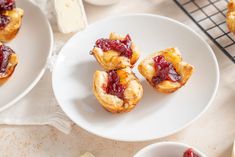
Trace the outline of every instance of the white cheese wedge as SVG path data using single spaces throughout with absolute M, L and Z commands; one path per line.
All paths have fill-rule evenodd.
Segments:
M 81 156 L 79 157 L 96 157 L 94 155 L 88 152 L 87 152 Z
M 60 32 L 65 33 L 69 33 L 79 31 L 83 29 L 87 26 L 87 21 L 82 0 L 54 0 L 54 5 L 55 11 L 57 18 L 57 24 L 60 31 Z

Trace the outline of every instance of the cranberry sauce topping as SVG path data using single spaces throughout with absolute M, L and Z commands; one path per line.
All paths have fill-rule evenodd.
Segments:
M 8 65 L 10 55 L 13 53 L 14 53 L 12 49 L 7 46 L 3 45 L 0 45 L 0 73 L 5 73 Z
M 106 39 L 102 38 L 97 40 L 95 46 L 100 48 L 104 51 L 106 52 L 107 51 L 111 50 L 118 51 L 120 54 L 120 56 L 124 56 L 128 58 L 131 58 L 132 57 L 132 53 L 133 53 L 131 49 L 131 39 L 129 35 L 126 35 L 125 39 L 121 40 L 114 40 Z
M 184 152 L 184 153 L 183 157 L 199 157 L 199 156 L 195 154 L 191 148 L 187 150 Z
M 16 7 L 15 0 L 0 0 L 0 11 L 12 10 Z
M 124 97 L 124 95 L 125 87 L 121 84 L 120 83 L 120 79 L 116 71 L 115 70 L 111 70 L 107 72 L 108 74 L 108 82 L 107 86 L 106 91 L 108 94 L 114 95 L 120 98 L 121 99 L 125 98 Z
M 4 29 L 10 22 L 10 18 L 8 16 L 2 15 L 0 13 L 0 30 Z
M 165 80 L 169 80 L 175 82 L 180 80 L 181 78 L 181 76 L 177 73 L 172 64 L 173 63 L 167 62 L 164 57 L 165 56 L 160 55 L 158 56 L 157 56 L 153 58 L 154 62 L 154 66 L 157 72 L 157 75 L 152 78 L 152 83 L 157 84 L 158 84 Z

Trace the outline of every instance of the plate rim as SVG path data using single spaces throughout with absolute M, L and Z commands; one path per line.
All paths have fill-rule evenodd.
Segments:
M 207 104 L 203 110 L 196 116 L 191 120 L 185 124 L 174 131 L 173 131 L 161 136 L 159 136 L 144 138 L 133 139 L 127 138 L 118 138 L 101 134 L 90 130 L 86 127 L 79 124 L 74 120 L 73 116 L 68 114 L 65 105 L 62 105 L 59 100 L 55 90 L 55 70 L 60 61 L 57 60 L 52 73 L 52 84 L 53 92 L 57 102 L 68 117 L 78 126 L 84 130 L 94 135 L 108 139 L 119 141 L 128 142 L 143 142 L 167 137 L 177 133 L 186 128 L 193 123 L 203 115 L 211 105 L 216 95 L 218 89 L 220 77 L 220 74 L 218 62 L 213 50 L 203 37 L 198 33 L 187 25 L 182 23 L 182 22 L 176 20 L 168 17 L 156 14 L 142 13 L 126 13 L 128 14 L 107 17 L 101 20 L 99 20 L 91 24 L 86 28 L 88 28 L 92 27 L 92 26 L 103 22 L 120 18 L 129 17 L 138 17 L 136 16 L 143 17 L 149 17 L 158 18 L 172 22 L 177 24 L 188 30 L 193 33 L 196 37 L 203 42 L 203 43 L 207 48 L 212 58 L 215 65 L 216 78 L 216 82 L 214 87 L 213 92 Z M 64 55 L 61 53 L 73 39 L 74 38 L 82 32 L 86 31 L 86 29 L 83 29 L 85 30 L 76 33 L 65 43 L 59 53 L 58 58 L 59 58 Z
M 46 62 L 43 69 L 41 69 L 41 70 L 34 80 L 32 82 L 27 88 L 23 90 L 21 94 L 20 94 L 15 98 L 9 102 L 5 105 L 1 107 L 0 108 L 0 112 L 1 112 L 9 108 L 14 105 L 25 96 L 32 90 L 42 77 L 44 74 L 46 70 Z M 26 3 L 28 3 L 32 5 L 39 10 L 40 14 L 42 14 L 45 21 L 48 29 L 49 31 L 50 41 L 50 45 L 48 54 L 46 60 L 48 60 L 48 59 L 52 54 L 52 50 L 54 42 L 53 37 L 53 32 L 50 24 L 48 20 L 43 12 L 34 2 L 26 0 L 23 1 Z

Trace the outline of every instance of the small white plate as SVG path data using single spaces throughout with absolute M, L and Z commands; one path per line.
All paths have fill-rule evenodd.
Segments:
M 47 59 L 51 52 L 53 44 L 53 37 L 51 28 L 46 18 L 42 12 L 38 7 L 28 0 L 17 0 L 17 7 L 22 8 L 24 12 L 23 22 L 20 30 L 15 39 L 5 45 L 9 46 L 15 51 L 19 58 L 19 62 L 13 74 L 9 80 L 4 84 L 0 88 L 0 112 L 8 107 L 9 107 L 15 103 L 28 93 L 36 84 L 44 73 Z
M 53 72 L 53 87 L 55 95 L 60 105 L 64 111 L 76 124 L 90 132 L 103 137 L 117 140 L 128 141 L 144 141 L 162 137 L 173 134 L 187 126 L 204 112 L 208 107 L 215 95 L 219 81 L 219 73 L 217 61 L 213 52 L 206 42 L 192 30 L 186 26 L 178 22 L 165 17 L 159 16 L 139 14 L 117 17 L 98 22 L 90 26 L 85 30 L 76 34 L 75 36 L 71 38 L 61 51 L 59 59 Z M 182 53 L 184 60 L 195 66 L 196 70 L 186 85 L 175 93 L 171 94 L 162 94 L 154 90 L 139 73 L 137 69 L 137 64 L 133 70 L 140 79 L 144 89 L 144 96 L 140 103 L 131 112 L 123 114 L 112 114 L 103 109 L 94 96 L 92 92 L 92 80 L 95 70 L 101 69 L 95 58 L 88 53 L 93 47 L 95 42 L 98 38 L 107 37 L 110 32 L 116 32 L 122 34 L 130 33 L 133 40 L 142 52 L 139 61 L 155 51 L 164 49 L 173 46 L 177 46 Z
M 200 157 L 205 157 L 207 156 L 195 148 L 191 146 L 185 144 L 174 142 L 159 142 L 161 143 L 152 144 L 148 146 L 145 147 L 138 152 L 134 157 L 183 157 L 184 152 L 191 148 L 195 154 L 196 153 Z

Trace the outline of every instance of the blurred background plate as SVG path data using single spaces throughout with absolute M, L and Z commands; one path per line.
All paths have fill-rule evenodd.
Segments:
M 18 34 L 14 40 L 6 44 L 12 48 L 15 51 L 19 58 L 19 62 L 11 78 L 4 84 L 0 88 L 0 112 L 8 107 L 9 107 L 15 103 L 28 93 L 37 83 L 44 73 L 47 60 L 52 50 L 53 42 L 53 37 L 51 28 L 46 18 L 42 12 L 38 7 L 28 0 L 17 0 L 17 7 L 22 8 L 24 12 L 23 22 L 20 30 Z

